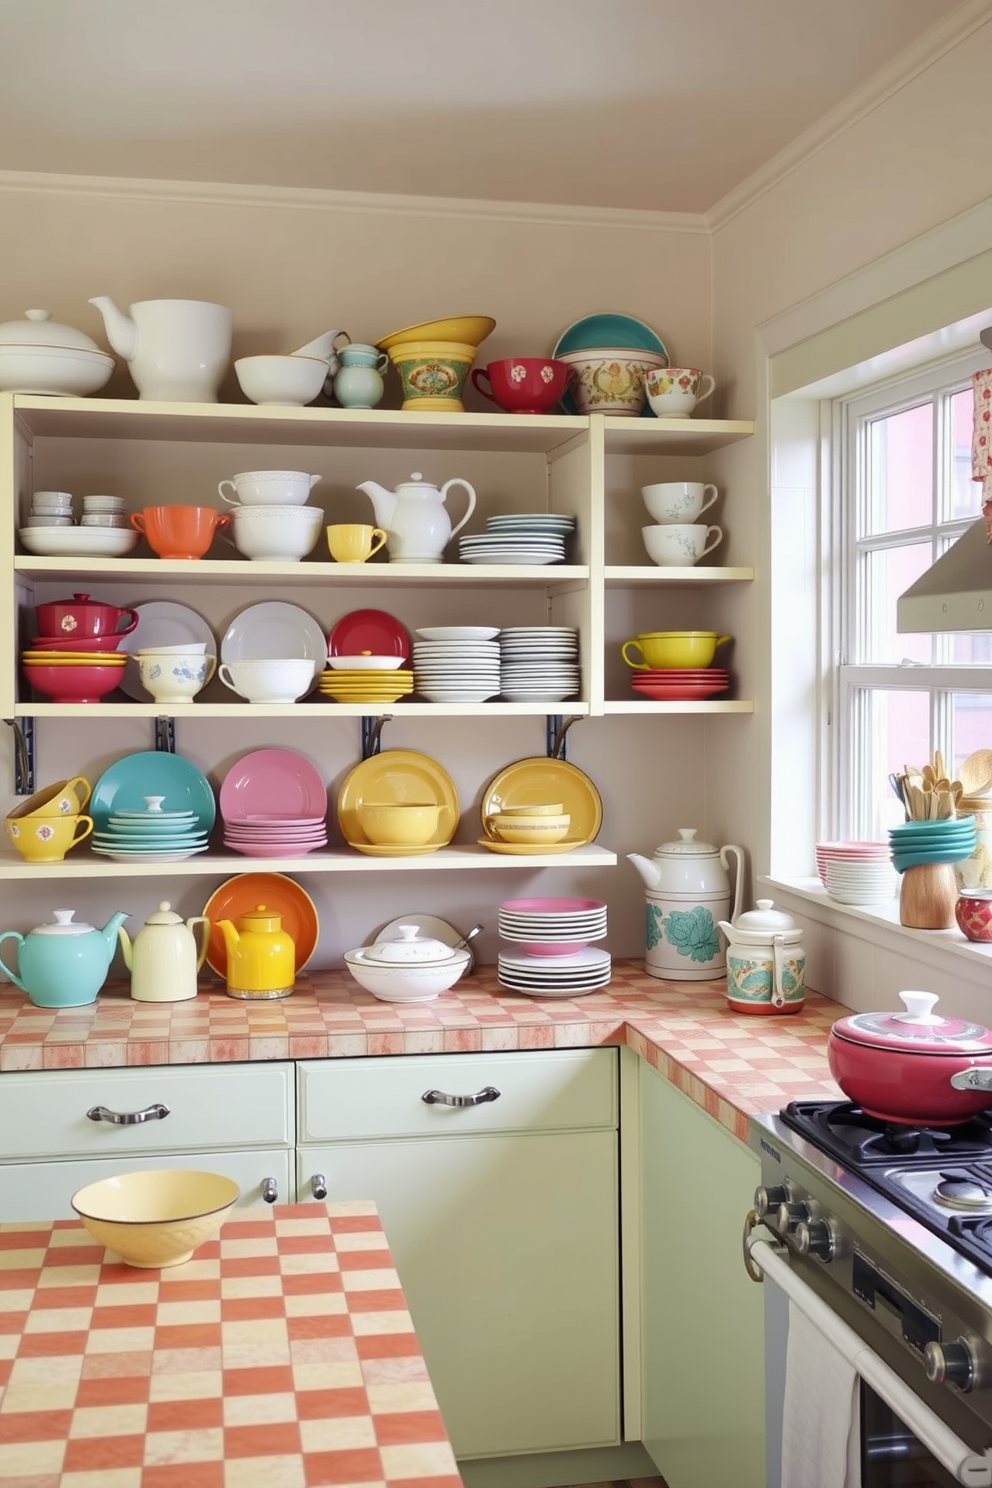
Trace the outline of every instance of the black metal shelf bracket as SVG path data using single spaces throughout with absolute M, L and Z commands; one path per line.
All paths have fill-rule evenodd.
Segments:
M 176 754 L 176 740 L 175 719 L 167 716 L 157 716 L 154 721 L 154 747 L 156 751 Z
M 15 742 L 14 771 L 15 794 L 29 796 L 36 790 L 35 747 L 35 733 L 36 719 L 30 715 L 19 719 L 3 719 L 5 723 L 12 728 Z
M 549 759 L 567 760 L 567 734 L 572 725 L 580 720 L 584 715 L 572 715 L 565 718 L 561 715 L 547 715 L 546 720 L 546 753 Z
M 383 726 L 393 718 L 390 713 L 377 716 L 361 716 L 361 756 L 363 761 L 381 752 L 381 737 Z

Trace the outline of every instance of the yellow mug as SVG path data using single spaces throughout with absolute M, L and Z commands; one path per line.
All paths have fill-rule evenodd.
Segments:
M 358 563 L 366 561 L 383 547 L 387 540 L 387 533 L 379 528 L 363 524 L 336 524 L 327 526 L 326 531 L 329 550 L 333 559 L 338 562 L 347 563 Z
M 77 814 L 60 817 L 48 817 L 6 818 L 5 824 L 8 837 L 22 857 L 30 862 L 60 862 L 71 848 L 89 836 L 93 829 L 93 819 L 86 815 Z

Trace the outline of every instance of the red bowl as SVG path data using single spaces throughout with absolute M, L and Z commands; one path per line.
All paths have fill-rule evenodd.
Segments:
M 101 636 L 86 636 L 79 638 L 56 636 L 39 636 L 32 639 L 30 649 L 68 652 L 77 651 L 95 653 L 104 653 L 117 651 L 124 636 L 120 634 L 109 634 Z
M 119 686 L 123 668 L 117 665 L 88 664 L 47 666 L 39 663 L 22 663 L 23 673 L 34 689 L 55 703 L 94 703 Z

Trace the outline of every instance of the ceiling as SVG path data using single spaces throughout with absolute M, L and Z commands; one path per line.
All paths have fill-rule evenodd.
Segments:
M 0 169 L 690 212 L 705 212 L 949 12 L 927 0 L 575 0 L 222 0 L 0 0 Z

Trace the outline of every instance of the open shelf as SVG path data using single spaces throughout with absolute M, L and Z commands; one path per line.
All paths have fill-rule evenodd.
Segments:
M 196 702 L 169 704 L 128 701 L 102 702 L 92 705 L 44 703 L 18 703 L 14 709 L 14 717 L 73 719 L 161 717 L 180 719 L 200 718 L 243 719 L 280 718 L 289 721 L 300 717 L 341 718 L 392 716 L 426 717 L 486 717 L 539 716 L 564 714 L 587 716 L 591 711 L 588 703 L 575 700 L 539 700 L 523 702 L 439 703 L 403 699 L 389 703 L 339 703 L 329 700 L 320 702 L 288 704 L 219 703 L 213 704 Z
M 467 586 L 483 582 L 501 587 L 544 587 L 590 580 L 589 566 L 562 564 L 551 565 L 433 564 L 372 563 L 349 565 L 326 562 L 283 563 L 209 559 L 183 560 L 16 556 L 14 571 L 40 579 L 65 577 L 141 582 L 142 586 L 161 588 L 174 586 L 177 580 L 242 585 L 266 580 L 294 586 L 410 587 Z
M 668 567 L 652 565 L 606 565 L 604 573 L 606 587 L 637 587 L 641 586 L 660 587 L 671 586 L 679 588 L 705 587 L 716 584 L 754 581 L 754 571 L 753 567 Z
M 747 700 L 661 701 L 632 699 L 606 700 L 604 707 L 604 715 L 662 715 L 695 714 L 711 715 L 722 714 L 751 714 L 754 710 L 754 702 Z

